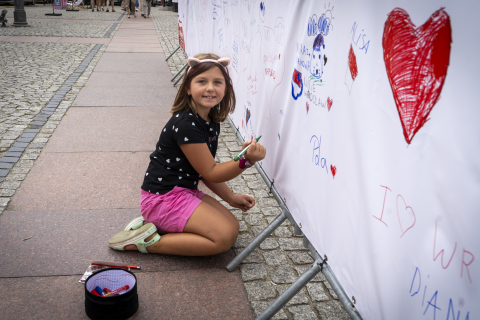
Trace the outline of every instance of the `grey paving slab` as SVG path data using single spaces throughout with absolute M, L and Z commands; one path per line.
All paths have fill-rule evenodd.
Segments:
M 239 320 L 247 320 L 254 319 L 253 313 L 244 297 L 236 293 L 242 290 L 243 285 L 236 272 L 230 273 L 224 270 L 199 270 L 168 272 L 134 272 L 137 278 L 137 285 L 139 304 L 139 310 L 129 319 L 175 319 L 222 320 L 226 319 Z M 89 319 L 85 313 L 85 300 L 84 285 L 78 282 L 79 275 L 59 277 L 43 277 L 16 279 L 0 279 L 0 308 L 5 319 L 29 320 L 34 319 Z
M 143 182 L 143 176 L 148 165 L 150 152 L 106 152 L 102 153 L 90 152 L 82 153 L 42 153 L 14 196 L 9 205 L 8 210 L 20 211 L 35 210 L 97 209 L 130 208 L 138 208 L 140 199 L 140 187 Z
M 153 107 L 157 106 L 168 107 L 172 106 L 177 91 L 170 81 L 171 76 L 165 72 L 166 66 L 158 69 L 158 73 L 155 75 L 151 73 L 147 74 L 119 72 L 118 73 L 106 72 L 93 73 L 87 82 L 85 87 L 81 90 L 72 106 L 136 106 Z
M 71 107 L 68 111 L 43 152 L 89 152 L 134 151 L 153 152 L 161 131 L 170 117 L 169 108 L 149 107 L 140 108 L 122 107 L 111 107 L 107 108 L 95 107 Z
M 5 211 L 0 218 L 0 241 L 6 248 L 2 252 L 2 258 L 0 262 L 0 277 L 16 277 L 83 274 L 88 264 L 87 260 L 117 261 L 140 266 L 142 271 L 169 271 L 214 268 L 223 269 L 233 257 L 232 251 L 213 256 L 203 257 L 189 257 L 152 254 L 144 254 L 137 251 L 124 252 L 113 250 L 108 246 L 108 239 L 122 230 L 129 221 L 141 214 L 137 205 L 137 209 L 93 210 L 55 210 Z
M 163 50 L 160 45 L 161 44 L 149 44 L 127 43 L 116 43 L 112 44 L 112 43 L 107 47 L 106 52 L 123 52 L 144 53 L 144 52 L 151 53 L 159 53 L 163 52 Z
M 95 72 L 118 72 L 119 70 L 130 73 L 156 73 L 165 67 L 165 57 L 163 53 L 117 53 L 107 52 L 103 54 L 102 58 L 95 67 Z

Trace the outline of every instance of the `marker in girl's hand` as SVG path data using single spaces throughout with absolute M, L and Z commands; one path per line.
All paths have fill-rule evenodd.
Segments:
M 244 156 L 247 151 L 251 145 L 251 144 L 249 145 L 244 149 L 236 156 L 235 155 L 234 161 L 238 161 L 242 156 Z M 262 137 L 260 136 L 255 139 L 257 143 L 260 139 Z

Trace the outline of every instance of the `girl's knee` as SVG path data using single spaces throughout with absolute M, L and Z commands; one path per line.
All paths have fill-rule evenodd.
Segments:
M 219 253 L 228 251 L 234 244 L 235 243 L 238 236 L 238 229 L 234 228 L 236 227 L 232 225 L 230 227 L 226 228 L 225 229 L 219 237 L 216 242 L 216 243 L 218 247 Z

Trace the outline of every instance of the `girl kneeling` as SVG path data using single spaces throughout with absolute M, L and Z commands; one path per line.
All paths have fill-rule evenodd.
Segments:
M 234 194 L 225 183 L 241 174 L 244 170 L 257 161 L 264 159 L 266 152 L 265 148 L 254 140 L 243 144 L 242 149 L 251 144 L 243 159 L 237 162 L 233 160 L 218 165 L 215 161 L 220 125 L 235 108 L 235 96 L 227 68 L 229 58 L 220 58 L 213 54 L 200 54 L 188 59 L 189 65 L 171 111 L 173 115 L 162 130 L 154 152 L 150 156 L 150 163 L 147 169 L 141 189 L 141 208 L 142 216 L 131 221 L 123 231 L 109 239 L 109 246 L 116 250 L 138 250 L 145 253 L 158 253 L 176 255 L 201 256 L 217 254 L 229 250 L 235 242 L 239 232 L 239 224 L 235 216 L 215 199 L 198 190 L 198 183 L 201 179 L 207 187 L 230 205 L 245 212 L 255 205 L 255 200 L 251 196 Z

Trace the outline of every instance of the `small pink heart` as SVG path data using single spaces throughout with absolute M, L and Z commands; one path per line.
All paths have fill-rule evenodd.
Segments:
M 306 106 L 307 114 L 309 111 L 309 105 L 307 101 Z
M 333 100 L 328 97 L 327 100 L 328 110 L 329 112 L 331 108 L 333 103 Z
M 401 230 L 402 234 L 401 234 L 400 238 L 409 230 L 414 226 L 416 222 L 416 218 L 415 214 L 413 210 L 410 206 L 407 206 L 405 201 L 403 197 L 399 194 L 397 197 L 397 217 L 398 217 Z M 413 222 L 408 222 L 409 213 L 408 215 L 409 210 L 413 216 Z M 402 220 L 404 220 L 404 224 L 408 224 L 409 226 L 404 232 L 403 229 Z M 399 211 L 399 199 L 400 197 L 403 202 L 403 209 L 401 205 Z
M 336 166 L 331 165 L 330 168 L 332 173 L 333 179 L 335 177 L 336 173 Z

